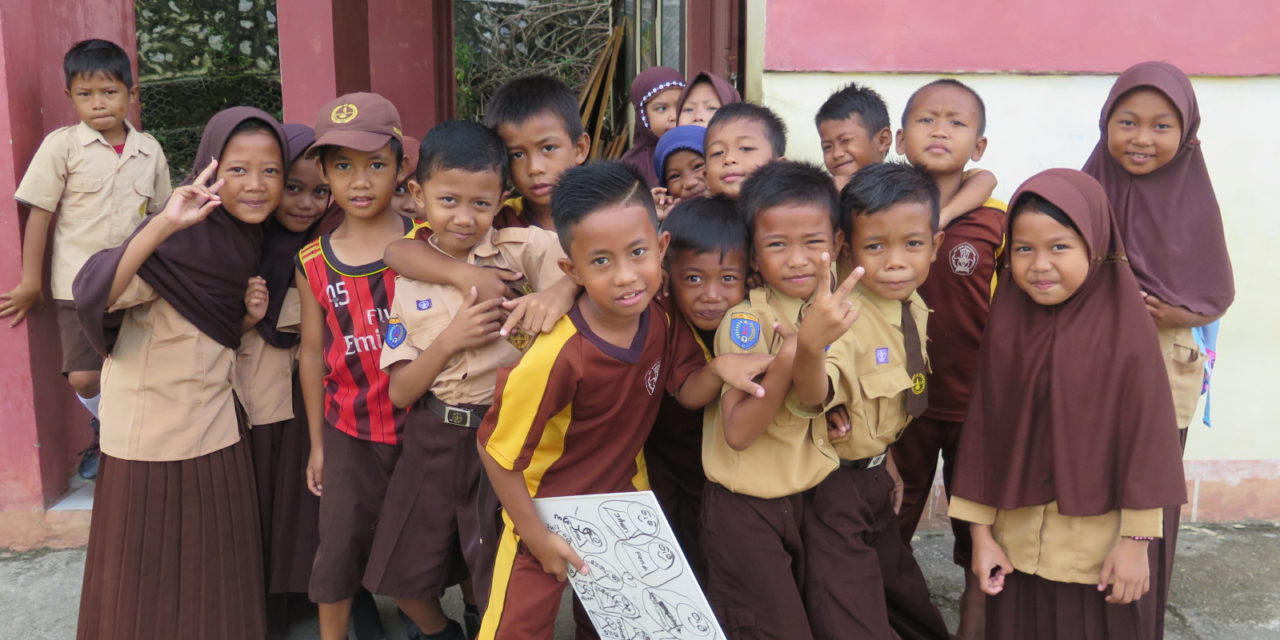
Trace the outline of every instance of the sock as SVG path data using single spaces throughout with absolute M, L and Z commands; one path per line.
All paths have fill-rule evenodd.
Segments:
M 77 395 L 76 396 L 83 406 L 92 414 L 95 419 L 99 418 L 99 406 L 101 398 L 101 393 L 91 398 L 87 398 Z

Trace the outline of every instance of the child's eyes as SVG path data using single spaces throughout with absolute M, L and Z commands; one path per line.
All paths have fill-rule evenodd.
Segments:
M 518 160 L 524 158 L 524 152 L 513 152 L 509 154 L 510 158 L 513 160 Z
M 1030 253 L 1030 247 L 1024 246 L 1017 246 L 1012 249 L 1016 253 Z
M 933 122 L 933 118 L 931 117 L 922 117 L 917 120 L 918 123 L 925 124 L 929 124 Z
M 403 195 L 407 193 L 407 189 L 404 185 L 400 185 L 395 188 L 394 194 L 399 195 Z
M 1126 119 L 1122 119 L 1117 122 L 1123 127 L 1130 127 L 1135 125 L 1134 121 Z
M 454 204 L 457 199 L 452 196 L 443 196 L 437 199 L 444 204 L 450 205 Z
M 707 157 L 713 158 L 721 156 L 724 152 L 721 150 L 716 150 L 707 155 L 709 156 Z
M 686 282 L 693 284 L 698 284 L 702 283 L 702 277 L 698 275 L 691 275 L 686 277 Z
M 654 107 L 653 107 L 655 111 L 659 113 L 663 113 L 667 111 L 668 107 L 665 105 L 658 105 Z
M 639 257 L 645 255 L 648 251 L 648 249 L 644 247 L 634 249 L 631 253 L 632 257 Z
M 821 149 L 823 153 L 831 153 L 834 149 L 834 145 L 827 143 L 821 144 Z
M 245 173 L 245 168 L 236 166 L 238 167 L 231 167 L 227 168 L 227 172 L 230 173 L 241 174 Z
M 559 148 L 558 145 L 552 145 L 543 145 L 542 149 L 544 153 L 551 153 L 555 151 Z
M 785 244 L 781 241 L 774 241 L 767 244 L 765 248 L 782 248 Z
M 351 169 L 351 164 L 347 162 L 338 162 L 334 164 L 334 168 L 341 171 L 345 171 Z
M 694 110 L 692 106 L 686 106 L 681 109 L 682 114 L 683 113 L 692 113 Z
M 370 167 L 375 170 L 380 170 L 388 166 L 387 164 L 379 161 L 374 161 L 376 162 L 371 163 Z
M 301 188 L 296 185 L 286 185 L 285 190 L 289 193 L 295 194 L 300 192 Z
M 922 246 L 925 244 L 919 240 L 911 240 L 906 243 L 909 248 L 917 248 Z
M 883 248 L 883 244 L 879 243 L 873 243 L 864 245 L 864 250 L 869 251 L 877 251 Z
M 667 183 L 671 183 L 679 181 L 681 177 L 680 173 L 674 172 L 667 176 Z
M 755 148 L 757 147 L 745 146 L 741 146 L 740 145 L 739 150 L 744 153 L 748 153 L 752 152 L 757 149 Z
M 488 209 L 493 205 L 488 201 L 481 200 L 477 200 L 473 202 L 473 206 L 477 208 L 484 209 Z
M 281 173 L 280 169 L 274 167 L 270 167 L 264 170 L 269 175 L 276 175 Z
M 721 277 L 722 282 L 731 284 L 735 283 L 739 280 L 738 276 L 734 275 L 725 275 Z
M 603 266 L 609 263 L 609 259 L 605 257 L 598 257 L 591 260 L 591 265 L 598 266 Z
M 705 162 L 699 161 L 693 165 L 693 171 L 698 172 L 696 171 L 701 171 L 705 169 Z
M 1161 123 L 1156 125 L 1156 129 L 1163 130 L 1168 130 L 1174 128 L 1169 124 L 1165 123 Z
M 1064 244 L 1056 244 L 1053 246 L 1053 250 L 1058 251 L 1063 251 L 1071 249 L 1070 245 Z
M 317 197 L 321 197 L 328 198 L 330 194 L 330 191 L 327 187 L 317 188 L 318 189 L 313 190 L 313 194 Z
M 963 121 L 958 120 L 954 120 L 950 122 L 954 126 L 961 127 L 965 127 L 968 125 Z

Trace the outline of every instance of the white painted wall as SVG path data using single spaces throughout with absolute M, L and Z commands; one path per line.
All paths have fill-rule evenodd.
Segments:
M 1238 298 L 1223 321 L 1214 385 L 1213 428 L 1193 423 L 1186 458 L 1196 460 L 1280 460 L 1280 408 L 1270 403 L 1280 400 L 1280 378 L 1275 368 L 1280 362 L 1280 190 L 1280 127 L 1275 122 L 1280 99 L 1280 76 L 1245 78 L 1193 77 L 1202 115 L 1200 137 L 1224 218 L 1226 236 L 1234 267 Z M 1000 182 L 995 196 L 1007 200 L 1022 181 L 1042 169 L 1054 167 L 1080 168 L 1098 139 L 1098 115 L 1115 76 L 1009 75 L 953 75 L 978 91 L 986 103 L 988 148 L 979 166 L 994 172 Z M 789 127 L 787 158 L 822 162 L 813 115 L 831 92 L 851 81 L 868 84 L 884 96 L 896 130 L 909 93 L 938 75 L 789 73 L 765 72 L 762 79 L 762 103 L 776 110 Z

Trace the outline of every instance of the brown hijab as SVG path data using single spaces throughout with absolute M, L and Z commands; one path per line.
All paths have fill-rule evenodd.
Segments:
M 1106 191 L 1128 250 L 1129 259 L 1142 290 L 1170 303 L 1210 317 L 1221 314 L 1231 305 L 1235 294 L 1232 270 L 1224 236 L 1221 215 L 1197 135 L 1201 119 L 1194 90 L 1188 77 L 1178 68 L 1163 62 L 1143 62 L 1129 68 L 1117 78 L 1100 115 L 1101 138 L 1082 170 L 1097 179 Z M 1128 173 L 1108 152 L 1107 123 L 1115 106 L 1124 95 L 1140 86 L 1159 90 L 1175 105 L 1182 117 L 1182 144 L 1171 162 L 1149 174 L 1138 176 Z
M 676 70 L 662 65 L 649 68 L 637 75 L 631 86 L 631 99 L 635 113 L 636 128 L 631 149 L 621 157 L 621 161 L 633 167 L 644 176 L 649 188 L 659 186 L 658 178 L 653 169 L 653 156 L 658 137 L 652 132 L 645 108 L 648 102 L 660 92 L 672 88 L 685 89 L 685 82 L 682 75 Z
M 683 106 L 692 88 L 701 81 L 709 82 L 720 100 L 722 106 L 742 101 L 740 93 L 729 81 L 713 73 L 704 70 L 700 72 L 690 80 L 681 95 L 677 104 L 678 112 L 682 111 Z
M 997 288 L 979 357 L 979 371 L 961 437 L 954 482 L 954 495 L 1005 510 L 1057 501 L 1062 514 L 1085 517 L 1123 508 L 1141 509 L 1179 505 L 1186 501 L 1180 448 L 1169 383 L 1156 333 L 1127 262 L 1104 190 L 1089 176 L 1071 169 L 1049 169 L 1030 178 L 1012 197 L 1014 212 L 1022 194 L 1035 193 L 1063 210 L 1077 226 L 1092 255 L 1090 274 L 1071 298 L 1055 306 L 1041 306 L 1011 281 L 1007 265 L 1000 276 L 1008 285 Z
M 262 225 L 244 223 L 219 206 L 205 220 L 175 233 L 163 242 L 141 266 L 136 274 L 201 331 L 224 346 L 234 349 L 239 346 L 242 320 L 246 312 L 244 298 L 248 280 L 257 273 L 263 237 Z M 119 318 L 107 313 L 107 300 L 118 265 L 130 241 L 154 219 L 154 214 L 144 220 L 121 246 L 99 252 L 90 257 L 73 282 L 73 292 L 82 324 L 89 339 L 103 356 L 110 352 Z M 237 126 L 248 120 L 260 120 L 272 130 L 280 144 L 283 159 L 286 137 L 280 124 L 266 112 L 250 107 L 233 107 L 216 113 L 206 125 L 191 173 L 182 184 L 190 184 L 223 150 Z

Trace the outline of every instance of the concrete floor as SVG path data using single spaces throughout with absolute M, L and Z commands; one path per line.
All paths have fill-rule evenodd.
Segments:
M 1280 523 L 1185 525 L 1180 536 L 1177 574 L 1167 618 L 1168 640 L 1263 640 L 1280 639 Z M 75 637 L 78 594 L 85 552 L 81 550 L 0 553 L 0 640 L 63 640 Z M 954 629 L 958 613 L 954 599 L 962 584 L 961 570 L 950 563 L 950 532 L 923 532 L 915 545 L 917 558 L 926 573 L 937 604 Z M 404 638 L 391 603 L 382 601 L 383 611 L 391 639 Z M 314 619 L 297 624 L 288 638 L 302 640 L 316 637 Z M 460 597 L 455 589 L 446 596 L 446 612 L 460 619 Z M 557 630 L 556 640 L 572 638 L 568 624 Z M 568 620 L 564 606 L 561 621 Z

